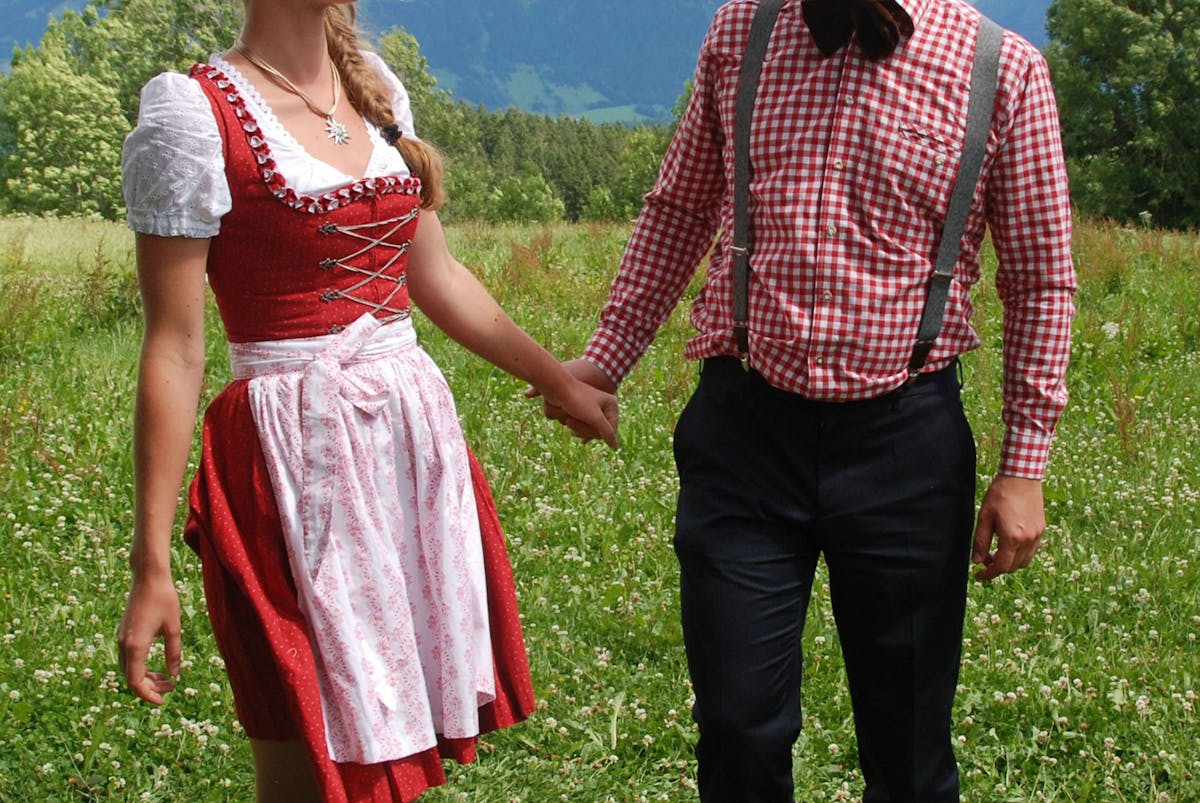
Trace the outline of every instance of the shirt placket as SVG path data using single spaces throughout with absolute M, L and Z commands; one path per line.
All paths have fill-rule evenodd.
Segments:
M 849 184 L 855 172 L 853 145 L 861 116 L 861 76 L 855 68 L 855 60 L 849 57 L 849 48 L 831 57 L 842 60 L 838 87 L 829 112 L 831 124 L 827 147 L 819 167 L 822 172 L 821 190 L 817 208 L 817 238 L 816 257 L 809 294 L 812 322 L 808 360 L 809 392 L 824 396 L 835 390 L 840 359 L 838 352 L 848 320 L 845 306 L 847 302 L 847 238 L 852 220 L 848 205 L 851 194 Z

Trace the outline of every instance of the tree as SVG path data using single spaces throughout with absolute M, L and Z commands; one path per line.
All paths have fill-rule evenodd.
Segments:
M 225 50 L 237 37 L 242 25 L 242 4 L 225 0 L 100 0 L 99 4 L 108 10 L 98 30 L 109 66 L 118 81 L 122 107 L 131 123 L 135 122 L 141 88 L 153 76 L 164 71 L 186 71 L 193 63 L 207 61 L 212 53 Z
M 531 222 L 554 222 L 562 219 L 564 211 L 563 201 L 554 196 L 552 188 L 538 172 L 503 178 L 491 192 L 485 215 L 486 220 L 493 223 L 514 221 Z
M 165 70 L 182 70 L 233 40 L 240 23 L 240 12 L 223 0 L 123 0 L 110 6 L 94 2 L 79 13 L 68 11 L 50 23 L 39 46 L 14 53 L 11 75 L 0 81 L 0 209 L 29 213 L 64 215 L 84 214 L 116 219 L 124 214 L 120 183 L 120 149 L 136 118 L 140 88 L 152 75 Z
M 120 107 L 118 91 L 101 69 L 96 76 L 78 72 L 65 54 L 61 41 L 51 40 L 48 46 L 15 60 L 11 74 L 0 83 L 0 174 L 3 178 L 3 208 L 7 211 L 59 215 L 96 215 L 112 219 L 125 214 L 120 185 L 120 148 L 131 127 Z
M 642 207 L 643 197 L 654 186 L 668 141 L 664 129 L 642 127 L 631 130 L 618 157 L 615 174 L 606 182 L 594 188 L 588 199 L 583 216 L 588 219 L 630 220 L 636 217 Z
M 1056 85 L 1074 200 L 1081 211 L 1130 221 L 1148 216 L 1159 225 L 1175 227 L 1200 226 L 1200 184 L 1195 176 L 1200 153 L 1200 0 L 1054 0 L 1048 10 L 1048 29 L 1051 39 L 1047 54 Z
M 460 150 L 464 144 L 474 139 L 469 132 L 461 109 L 456 108 L 452 97 L 438 85 L 436 79 L 429 71 L 427 60 L 420 52 L 418 41 L 402 28 L 393 27 L 378 40 L 378 53 L 385 63 L 400 79 L 409 95 L 418 135 L 441 148 Z

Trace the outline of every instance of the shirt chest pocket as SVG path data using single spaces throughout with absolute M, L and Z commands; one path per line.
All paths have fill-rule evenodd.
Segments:
M 925 221 L 939 223 L 944 220 L 952 186 L 961 157 L 960 141 L 919 122 L 900 121 L 881 125 L 870 139 L 870 174 L 879 194 L 875 201 L 882 209 L 909 219 L 914 215 Z

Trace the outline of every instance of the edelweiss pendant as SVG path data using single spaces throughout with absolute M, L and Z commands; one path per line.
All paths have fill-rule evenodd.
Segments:
M 331 116 L 327 116 L 325 126 L 328 138 L 338 145 L 346 144 L 350 141 L 351 137 L 346 126 L 342 123 L 337 121 Z

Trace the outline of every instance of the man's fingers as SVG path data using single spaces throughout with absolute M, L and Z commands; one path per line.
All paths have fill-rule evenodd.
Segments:
M 977 580 L 984 581 L 990 580 L 1002 574 L 1013 572 L 1028 567 L 1032 562 L 1041 544 L 1041 534 L 1033 536 L 1026 532 L 1013 535 L 1007 532 L 995 532 L 998 543 L 995 553 L 988 553 L 992 537 L 990 528 L 977 530 L 973 562 L 983 564 L 985 568 L 975 575 Z
M 985 568 L 976 573 L 975 578 L 982 582 L 986 582 L 1002 574 L 1012 572 L 1015 568 L 1013 554 L 1009 548 L 1001 547 L 993 555 L 989 555 L 985 560 Z
M 564 416 L 561 420 L 564 425 L 577 437 L 589 440 L 595 436 L 593 428 L 581 420 L 568 416 Z
M 980 509 L 974 535 L 972 557 L 972 562 L 976 564 L 983 564 L 989 562 L 990 551 L 993 537 L 993 518 L 986 509 Z
M 1015 568 L 1025 568 L 1031 564 L 1040 547 L 1042 539 L 1042 535 L 1040 534 L 1035 537 L 1023 540 L 1017 550 L 1015 561 Z
M 543 411 L 546 418 L 559 422 L 566 423 L 570 417 L 564 408 L 550 403 L 543 399 Z
M 1001 574 L 1024 568 L 1030 564 L 1038 550 L 1045 527 L 1045 516 L 1041 480 L 1020 478 L 1001 474 L 994 478 L 981 504 L 973 547 L 972 560 L 977 564 L 982 563 L 986 567 L 976 574 L 977 579 L 987 581 Z M 989 554 L 994 537 L 996 544 L 995 554 Z

